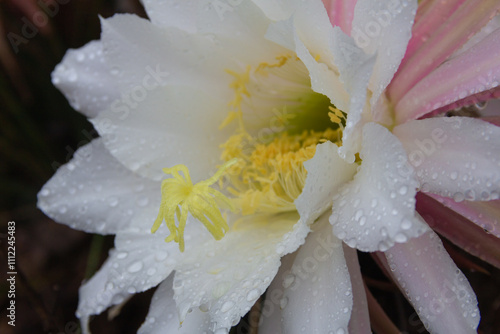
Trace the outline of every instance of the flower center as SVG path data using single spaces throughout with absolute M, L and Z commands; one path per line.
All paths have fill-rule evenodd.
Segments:
M 238 158 L 238 163 L 232 166 L 226 177 L 231 185 L 228 190 L 234 197 L 235 206 L 245 215 L 260 213 L 274 214 L 296 210 L 294 201 L 301 194 L 307 175 L 303 163 L 314 156 L 317 144 L 326 141 L 330 141 L 340 144 L 341 130 L 345 124 L 345 114 L 331 105 L 328 98 L 311 90 L 306 70 L 300 60 L 293 56 L 280 56 L 275 63 L 260 63 L 252 73 L 251 67 L 247 67 L 244 73 L 228 72 L 236 79 L 229 85 L 234 91 L 234 98 L 229 104 L 231 109 L 228 116 L 221 126 L 226 126 L 234 120 L 238 120 L 238 127 L 235 134 L 228 139 L 221 147 L 223 151 L 221 158 L 225 162 Z M 247 129 L 243 111 L 244 106 L 249 110 L 245 115 L 259 114 L 259 109 L 264 109 L 262 113 L 276 115 L 269 122 L 267 127 L 260 125 L 256 135 L 251 135 L 252 129 Z M 283 108 L 281 114 L 276 107 Z
M 269 143 L 260 143 L 252 137 L 245 133 L 234 134 L 223 146 L 222 159 L 226 161 L 238 160 L 227 173 L 226 177 L 231 185 L 228 190 L 234 197 L 235 207 L 240 209 L 243 215 L 258 213 L 277 213 L 291 211 L 295 211 L 294 201 L 301 193 L 305 183 L 307 172 L 302 164 L 314 156 L 317 144 L 328 140 L 337 142 L 341 135 L 337 130 L 328 129 L 322 132 L 310 131 L 306 130 L 300 134 L 292 135 L 285 132 L 278 135 Z
M 174 177 L 162 181 L 162 199 L 158 216 L 152 229 L 153 234 L 164 220 L 171 233 L 165 240 L 178 242 L 181 251 L 185 250 L 183 235 L 188 213 L 205 225 L 208 231 L 219 241 L 230 228 L 221 213 L 221 208 L 236 211 L 245 216 L 256 214 L 271 215 L 297 211 L 293 202 L 300 195 L 305 184 L 307 172 L 302 164 L 314 156 L 317 144 L 327 141 L 331 141 L 340 145 L 341 131 L 345 123 L 345 114 L 331 105 L 328 98 L 311 90 L 310 81 L 307 71 L 301 61 L 296 56 L 280 56 L 275 63 L 260 63 L 253 72 L 249 65 L 242 73 L 226 70 L 235 79 L 229 84 L 234 93 L 234 97 L 228 104 L 230 109 L 227 117 L 219 128 L 225 127 L 237 120 L 236 132 L 221 146 L 222 152 L 221 158 L 224 163 L 213 177 L 193 185 L 186 166 L 179 165 L 163 170 Z M 227 191 L 232 195 L 231 199 L 210 187 L 224 175 L 229 184 Z

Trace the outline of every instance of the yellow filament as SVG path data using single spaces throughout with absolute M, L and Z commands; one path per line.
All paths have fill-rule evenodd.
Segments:
M 244 134 L 237 134 L 231 137 L 222 147 L 224 149 L 222 158 L 226 160 L 236 158 L 240 161 L 233 166 L 229 178 L 233 187 L 227 189 L 235 196 L 234 202 L 244 215 L 259 213 L 274 213 L 295 211 L 294 201 L 301 193 L 305 183 L 307 172 L 302 164 L 313 157 L 318 143 L 328 140 L 335 142 L 339 140 L 340 134 L 338 130 L 327 129 L 323 132 L 305 131 L 299 135 L 290 135 L 286 133 L 282 133 L 271 142 L 267 144 L 256 144 L 249 153 L 242 149 L 245 143 L 241 141 L 246 138 Z
M 210 187 L 221 177 L 226 170 L 237 162 L 237 159 L 233 159 L 223 164 L 220 168 L 213 176 L 206 180 L 193 184 L 188 169 L 185 165 L 177 165 L 173 167 L 162 169 L 166 174 L 170 174 L 174 177 L 162 180 L 162 197 L 158 215 L 151 230 L 152 234 L 156 232 L 164 220 L 171 234 L 164 240 L 167 242 L 174 241 L 179 243 L 179 247 L 182 253 L 184 250 L 184 232 L 189 212 L 196 219 L 204 224 L 207 229 L 213 236 L 217 240 L 221 239 L 228 230 L 228 225 L 226 221 L 223 217 L 219 208 L 221 206 L 234 211 L 234 207 L 231 201 L 224 195 L 220 192 Z M 175 218 L 177 218 L 178 225 L 176 225 Z
M 234 98 L 228 104 L 230 108 L 229 114 L 219 127 L 220 130 L 225 127 L 229 124 L 235 119 L 239 119 L 241 127 L 242 125 L 241 121 L 242 117 L 241 103 L 245 95 L 246 96 L 250 96 L 250 95 L 246 87 L 250 79 L 250 74 L 251 66 L 248 65 L 245 72 L 240 74 L 231 70 L 226 69 L 226 72 L 236 78 L 230 85 L 230 89 L 231 88 L 235 91 Z

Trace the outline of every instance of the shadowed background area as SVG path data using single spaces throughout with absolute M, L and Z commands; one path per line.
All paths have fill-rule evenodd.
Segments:
M 0 333 L 80 333 L 78 321 L 74 315 L 78 300 L 78 288 L 83 280 L 90 277 L 101 265 L 113 243 L 113 237 L 92 236 L 55 223 L 36 208 L 36 193 L 61 165 L 69 161 L 77 148 L 88 143 L 97 136 L 90 123 L 71 108 L 62 94 L 51 84 L 50 73 L 60 61 L 68 48 L 77 48 L 92 40 L 100 38 L 99 16 L 108 17 L 121 12 L 133 13 L 145 17 L 145 12 L 137 0 L 2 0 L 0 4 L 0 265 Z M 480 333 L 500 333 L 500 271 L 472 257 L 444 240 L 451 255 L 470 281 L 478 297 L 482 316 Z M 406 333 L 427 333 L 417 316 L 393 283 L 388 280 L 375 264 L 370 255 L 360 254 L 361 267 L 368 286 L 394 324 Z M 135 333 L 145 317 L 153 290 L 134 296 L 123 308 L 115 308 L 96 317 L 91 323 L 92 333 Z M 16 286 L 15 295 L 16 309 L 15 328 L 8 325 L 7 310 L 10 300 L 7 296 L 10 287 L 7 281 L 7 224 L 10 220 L 16 222 Z M 256 333 L 256 316 L 248 316 L 232 333 Z

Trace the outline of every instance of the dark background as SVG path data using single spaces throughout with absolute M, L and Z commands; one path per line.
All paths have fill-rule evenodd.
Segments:
M 74 315 L 78 299 L 78 288 L 83 280 L 91 276 L 101 265 L 113 243 L 113 237 L 92 236 L 55 223 L 36 208 L 36 194 L 59 166 L 67 162 L 77 148 L 89 142 L 96 133 L 83 116 L 71 109 L 67 101 L 51 83 L 49 74 L 60 61 L 68 48 L 78 48 L 91 40 L 100 38 L 99 16 L 108 17 L 120 12 L 131 12 L 146 17 L 138 0 L 63 0 L 57 1 L 29 0 L 0 0 L 0 309 L 0 333 L 80 333 L 78 321 Z M 482 317 L 480 328 L 481 333 L 500 333 L 500 271 L 468 255 L 445 241 L 454 259 L 467 276 L 478 296 Z M 407 333 L 426 333 L 411 307 L 393 284 L 387 280 L 367 254 L 360 254 L 363 272 L 367 284 L 394 323 Z M 105 311 L 91 322 L 92 333 L 135 333 L 146 315 L 153 290 L 137 295 L 112 320 Z M 7 324 L 8 291 L 7 276 L 7 224 L 10 220 L 16 222 L 16 329 Z M 246 321 L 237 328 L 233 329 L 234 333 L 256 332 Z

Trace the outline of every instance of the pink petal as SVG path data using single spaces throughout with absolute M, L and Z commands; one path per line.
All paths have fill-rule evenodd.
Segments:
M 370 319 L 368 311 L 368 306 L 363 279 L 361 273 L 356 250 L 349 247 L 343 244 L 344 257 L 348 268 L 352 286 L 353 306 L 348 328 L 348 333 L 367 334 L 371 333 Z
M 499 220 L 500 214 L 500 200 L 496 200 L 484 202 L 476 201 L 470 201 L 456 202 L 450 198 L 440 196 L 432 194 L 427 194 L 431 197 L 438 201 L 445 206 L 458 213 L 482 228 L 486 232 L 500 238 L 500 224 Z
M 328 15 L 333 26 L 339 26 L 342 30 L 342 31 L 348 35 L 350 35 L 354 13 L 354 8 L 356 4 L 357 0 L 322 0 L 327 10 Z
M 406 56 L 402 63 L 403 64 L 421 47 L 442 24 L 449 17 L 463 4 L 465 0 L 439 1 L 430 0 L 423 4 L 419 5 L 414 25 L 412 31 L 412 37 L 408 46 Z
M 456 266 L 444 248 L 439 238 L 434 232 L 431 231 L 404 244 L 397 244 L 385 253 L 391 274 L 419 315 L 428 331 L 432 333 L 452 333 L 456 334 L 467 333 L 475 333 L 480 319 L 475 295 L 466 278 Z
M 412 120 L 397 126 L 393 130 L 408 154 L 408 160 L 414 168 L 422 191 L 437 194 L 441 196 L 452 197 L 458 202 L 464 200 L 474 200 L 488 201 L 500 198 L 500 128 L 489 123 L 476 118 L 458 117 L 438 117 L 419 120 Z
M 410 55 L 406 62 L 399 69 L 398 74 L 393 81 L 389 93 L 391 100 L 396 103 L 418 82 L 441 64 L 455 51 L 468 41 L 467 40 L 480 30 L 496 13 L 500 7 L 500 3 L 496 0 L 487 0 L 478 2 L 474 0 L 467 0 L 459 9 L 454 12 L 420 48 Z
M 466 251 L 495 266 L 500 268 L 500 239 L 484 230 L 480 227 L 474 224 L 465 217 L 442 205 L 438 202 L 425 194 L 419 193 L 417 196 L 417 210 L 431 227 L 452 242 Z M 470 209 L 466 214 L 477 218 L 481 213 L 473 210 L 481 206 L 490 203 L 490 207 L 486 207 L 492 211 L 484 211 L 484 215 L 487 216 L 495 214 L 495 210 L 500 211 L 499 201 L 493 201 L 496 203 L 485 202 L 468 202 L 456 203 L 455 208 L 465 203 L 469 206 L 473 207 L 475 203 L 478 207 Z M 498 219 L 492 230 L 498 234 Z M 459 208 L 462 212 L 466 211 L 462 208 Z
M 422 117 L 430 117 L 460 108 L 477 104 L 478 105 L 482 104 L 490 100 L 500 98 L 500 86 L 495 88 L 491 89 L 469 96 L 465 98 L 446 105 L 431 112 Z M 495 125 L 500 125 L 499 123 Z
M 294 253 L 288 254 L 281 258 L 281 265 L 278 272 L 267 290 L 265 298 L 262 305 L 261 316 L 259 320 L 259 325 L 258 334 L 271 334 L 282 333 L 282 311 L 281 304 L 285 305 L 284 294 L 285 289 L 283 286 L 284 281 L 288 278 L 287 285 L 290 280 L 291 269 L 297 254 L 296 252 Z M 290 285 L 294 283 L 293 281 Z
M 500 116 L 487 116 L 489 117 L 485 117 L 481 118 L 482 120 L 495 125 L 500 126 Z
M 398 125 L 411 119 L 415 119 L 431 111 L 485 91 L 498 88 L 500 80 L 500 63 L 499 59 L 500 49 L 500 29 L 497 29 L 472 48 L 445 63 L 415 85 L 396 105 L 396 117 Z

